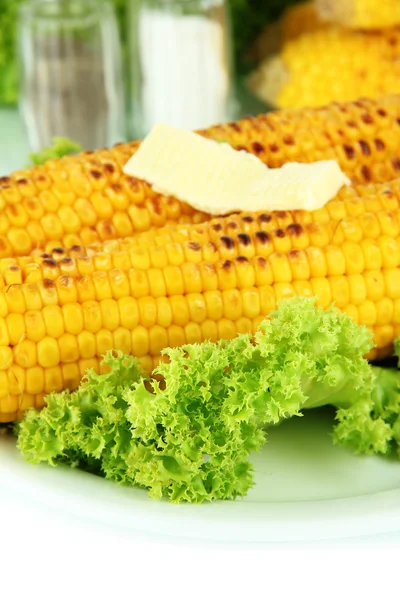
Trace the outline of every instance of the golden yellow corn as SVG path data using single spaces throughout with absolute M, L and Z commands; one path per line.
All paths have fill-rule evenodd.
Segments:
M 316 7 L 321 18 L 330 21 L 335 21 L 344 26 L 359 29 L 369 29 L 376 30 L 391 27 L 400 24 L 400 3 L 396 0 L 316 0 Z
M 146 370 L 151 371 L 159 359 L 161 348 L 212 339 L 232 338 L 239 332 L 253 332 L 283 297 L 313 295 L 324 308 L 334 301 L 339 309 L 372 329 L 378 349 L 374 356 L 386 355 L 400 330 L 400 230 L 399 185 L 369 185 L 344 190 L 341 196 L 317 213 L 280 213 L 230 216 L 201 226 L 188 228 L 186 241 L 167 241 L 161 245 L 149 243 L 139 244 L 137 239 L 114 244 L 112 251 L 97 252 L 89 250 L 85 261 L 70 256 L 74 270 L 68 275 L 56 261 L 54 277 L 48 272 L 37 281 L 10 284 L 0 290 L 0 421 L 10 421 L 19 417 L 28 406 L 42 406 L 45 394 L 52 391 L 76 387 L 88 367 L 100 368 L 101 357 L 108 349 L 118 349 L 138 357 Z M 49 268 L 42 264 L 39 269 Z
M 353 183 L 384 182 L 398 177 L 400 173 L 400 95 L 390 95 L 378 100 L 363 98 L 357 101 L 345 103 L 334 102 L 326 106 L 314 108 L 296 108 L 273 112 L 226 125 L 216 126 L 202 132 L 205 136 L 222 141 L 229 141 L 236 149 L 245 149 L 257 155 L 260 159 L 271 167 L 278 167 L 289 161 L 310 162 L 327 159 L 335 159 L 347 175 L 352 178 Z
M 202 259 L 211 261 L 226 258 L 226 253 L 220 243 L 223 236 L 234 236 L 239 232 L 244 235 L 264 232 L 271 234 L 285 230 L 290 226 L 295 230 L 295 225 L 308 226 L 307 234 L 298 235 L 295 239 L 295 247 L 305 249 L 310 245 L 322 247 L 328 243 L 341 243 L 341 232 L 354 228 L 354 222 L 369 223 L 375 218 L 382 219 L 392 211 L 396 214 L 400 203 L 400 178 L 386 184 L 366 184 L 343 188 L 325 207 L 316 211 L 283 211 L 233 214 L 228 217 L 218 217 L 199 225 L 174 225 L 140 234 L 134 237 L 106 241 L 86 247 L 74 246 L 69 249 L 55 248 L 48 252 L 37 250 L 27 257 L 0 259 L 0 288 L 23 283 L 33 283 L 47 279 L 54 280 L 61 276 L 78 277 L 119 269 L 125 271 L 167 266 L 170 254 L 179 251 L 188 262 L 199 260 L 198 252 L 192 250 L 193 243 L 202 242 L 204 252 Z M 286 252 L 292 249 L 289 237 L 276 235 L 273 242 L 276 251 Z M 229 256 L 238 255 L 239 246 L 228 252 Z M 375 228 L 375 236 L 380 231 Z
M 0 178 L 0 258 L 26 255 L 36 248 L 69 247 L 75 245 L 88 245 L 98 241 L 129 236 L 173 223 L 198 223 L 207 220 L 208 216 L 173 198 L 160 196 L 143 182 L 122 174 L 122 167 L 138 147 L 138 142 L 118 146 L 111 150 L 102 150 L 59 159 L 31 169 Z M 287 110 L 210 128 L 199 133 L 210 138 L 229 143 L 238 149 L 245 149 L 255 154 L 269 166 L 276 167 L 290 161 L 310 162 L 322 159 L 335 158 L 354 182 L 385 181 L 393 178 L 400 173 L 400 96 L 392 95 L 379 101 L 363 100 L 346 104 L 334 104 L 318 109 Z
M 263 100 L 279 108 L 311 106 L 318 106 L 334 101 L 346 102 L 361 96 L 379 98 L 387 93 L 400 93 L 400 62 L 398 58 L 400 43 L 400 29 L 391 29 L 369 32 L 346 30 L 336 25 L 321 25 L 307 28 L 295 37 L 283 39 L 280 50 L 272 56 L 267 57 L 249 78 L 249 84 L 254 93 Z
M 10 176 L 0 178 L 0 257 L 29 254 L 34 248 L 45 248 L 48 243 L 54 247 L 63 245 L 88 244 L 97 241 L 130 235 L 174 222 L 201 222 L 206 216 L 173 198 L 165 198 L 153 192 L 150 186 L 136 179 L 123 175 L 122 168 L 139 144 L 117 145 L 113 150 L 101 150 L 94 153 L 88 152 L 52 161 L 25 171 L 17 171 Z

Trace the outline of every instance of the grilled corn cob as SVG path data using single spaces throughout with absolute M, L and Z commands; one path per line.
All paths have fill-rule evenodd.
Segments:
M 50 252 L 36 250 L 26 257 L 0 259 L 0 288 L 23 283 L 32 283 L 49 279 L 54 280 L 61 276 L 78 277 L 91 275 L 98 271 L 107 272 L 117 268 L 128 272 L 131 268 L 144 269 L 167 266 L 167 253 L 179 249 L 189 262 L 199 257 L 191 251 L 191 244 L 199 242 L 210 243 L 203 258 L 214 262 L 225 257 L 221 253 L 220 242 L 221 236 L 234 236 L 237 232 L 253 235 L 261 230 L 276 237 L 270 238 L 276 251 L 285 252 L 291 250 L 290 239 L 275 234 L 293 225 L 301 225 L 307 229 L 307 236 L 295 239 L 296 247 L 304 249 L 310 244 L 321 248 L 328 243 L 340 243 L 355 226 L 359 228 L 360 218 L 363 224 L 377 218 L 384 228 L 391 211 L 396 213 L 400 205 L 400 178 L 387 184 L 368 184 L 342 188 L 334 199 L 321 209 L 312 212 L 304 211 L 282 211 L 232 214 L 228 217 L 214 218 L 204 224 L 196 225 L 175 225 L 140 234 L 134 237 L 107 241 L 86 247 L 76 246 L 67 249 L 55 248 Z M 372 230 L 372 235 L 379 235 L 379 227 Z M 340 237 L 343 230 L 344 236 Z
M 280 108 L 310 106 L 318 106 L 334 100 L 346 102 L 361 95 L 376 98 L 388 93 L 398 93 L 400 89 L 400 63 L 398 59 L 398 48 L 400 44 L 400 29 L 393 29 L 367 33 L 342 29 L 336 25 L 316 27 L 282 43 L 281 51 L 263 61 L 259 67 L 249 78 L 249 84 L 254 93 L 265 101 Z
M 11 285 L 0 290 L 0 421 L 10 421 L 19 417 L 28 406 L 42 406 L 46 392 L 76 387 L 88 367 L 100 368 L 101 356 L 111 348 L 136 354 L 145 369 L 151 371 L 157 362 L 161 348 L 210 339 L 232 338 L 240 332 L 253 332 L 281 299 L 294 295 L 315 295 L 322 306 L 326 307 L 333 301 L 342 310 L 373 330 L 379 354 L 387 353 L 394 339 L 400 332 L 400 240 L 399 185 L 392 187 L 366 186 L 358 191 L 349 189 L 345 198 L 333 200 L 319 215 L 319 221 L 313 221 L 309 213 L 230 216 L 202 226 L 188 228 L 188 241 L 140 245 L 137 240 L 121 243 L 118 252 L 88 255 L 85 273 L 62 274 L 56 270 L 53 278 Z
M 316 0 L 316 6 L 321 18 L 326 20 L 335 21 L 347 27 L 362 29 L 370 29 L 374 30 L 391 27 L 400 24 L 400 4 L 397 0 Z
M 138 146 L 137 142 L 94 153 L 85 153 L 48 162 L 43 166 L 21 171 L 0 179 L 0 258 L 27 255 L 35 248 L 68 247 L 74 245 L 88 245 L 97 241 L 128 236 L 173 222 L 198 223 L 208 219 L 207 215 L 197 212 L 178 200 L 157 195 L 146 183 L 122 174 L 122 167 Z M 271 167 L 277 167 L 289 161 L 311 162 L 322 159 L 335 158 L 343 169 L 355 182 L 384 181 L 394 178 L 400 171 L 400 96 L 392 95 L 379 101 L 367 100 L 315 109 L 287 110 L 210 128 L 199 133 L 216 141 L 226 141 L 238 149 L 245 149 L 255 154 Z

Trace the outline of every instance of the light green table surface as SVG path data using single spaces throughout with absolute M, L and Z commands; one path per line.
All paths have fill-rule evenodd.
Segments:
M 29 152 L 29 148 L 25 132 L 18 114 L 17 110 L 9 109 L 2 109 L 0 112 L 0 130 L 1 134 L 0 157 L 0 175 L 4 175 L 27 164 L 28 160 L 27 157 Z

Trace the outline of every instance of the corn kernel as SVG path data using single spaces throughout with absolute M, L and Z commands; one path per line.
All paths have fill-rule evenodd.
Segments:
M 359 305 L 358 309 L 359 311 L 359 322 L 362 323 L 368 327 L 375 325 L 377 318 L 377 313 L 376 304 L 368 299 Z
M 168 341 L 168 347 L 176 347 L 183 346 L 186 342 L 185 332 L 183 328 L 177 325 L 172 325 L 167 329 Z M 201 325 L 203 326 L 207 321 L 206 321 Z M 209 323 L 212 321 L 208 321 Z
M 237 333 L 235 323 L 227 319 L 222 319 L 217 322 L 218 338 L 223 339 L 230 340 L 236 337 Z
M 367 292 L 367 297 L 371 300 L 376 301 L 382 298 L 385 294 L 385 283 L 384 276 L 382 271 L 373 270 L 365 272 L 364 276 Z M 390 294 L 386 288 L 386 296 L 394 298 L 396 297 Z
M 113 333 L 113 348 L 121 351 L 126 354 L 130 354 L 131 350 L 132 343 L 131 332 L 123 327 L 118 327 Z
M 58 338 L 64 333 L 64 327 L 63 314 L 61 308 L 58 306 L 45 306 L 42 311 L 43 318 L 46 330 L 46 334 L 51 337 Z
M 26 329 L 24 316 L 21 314 L 16 314 L 12 313 L 6 316 L 6 321 L 10 342 L 14 346 L 21 342 L 25 339 L 26 335 Z
M 44 368 L 48 368 L 53 367 L 58 365 L 60 361 L 60 355 L 58 343 L 55 339 L 48 337 L 44 337 L 37 345 L 37 356 L 38 364 Z
M 326 254 L 326 258 L 328 273 L 328 275 L 332 276 L 336 276 L 343 275 L 346 271 L 346 264 L 344 254 L 341 248 L 333 246 L 327 246 L 325 250 Z
M 62 371 L 63 383 L 63 387 L 66 389 L 72 390 L 76 389 L 79 385 L 81 379 L 78 364 L 77 362 L 69 364 L 63 364 L 61 367 Z
M 146 356 L 149 352 L 149 340 L 148 329 L 140 325 L 132 331 L 132 351 L 133 355 L 139 358 Z
M 207 319 L 200 324 L 202 340 L 208 340 L 214 342 L 218 341 L 218 331 L 217 327 L 216 322 L 209 319 Z
M 14 347 L 14 359 L 16 364 L 23 368 L 33 367 L 37 361 L 37 354 L 36 345 L 33 341 L 24 339 L 21 343 Z

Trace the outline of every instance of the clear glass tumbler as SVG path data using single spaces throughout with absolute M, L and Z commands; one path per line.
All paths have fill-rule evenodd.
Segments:
M 68 137 L 86 149 L 93 149 L 111 145 L 124 139 L 126 122 L 121 49 L 116 19 L 112 5 L 106 0 L 32 0 L 21 6 L 19 21 L 20 109 L 25 124 L 30 144 L 34 152 L 51 143 L 54 136 Z
M 233 112 L 231 32 L 227 0 L 130 0 L 130 16 L 128 21 L 130 46 L 131 90 L 130 99 L 132 136 L 141 137 L 147 133 L 155 123 L 162 122 L 189 129 L 201 128 L 229 119 Z

